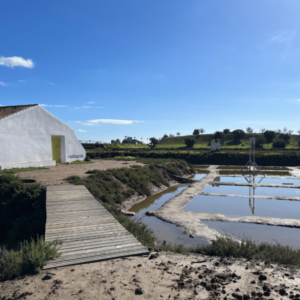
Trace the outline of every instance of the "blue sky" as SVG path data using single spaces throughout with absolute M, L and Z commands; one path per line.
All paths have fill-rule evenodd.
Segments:
M 75 129 L 77 137 L 81 140 L 99 140 L 103 141 L 130 136 L 139 138 L 160 137 L 164 134 L 191 134 L 195 128 L 203 128 L 208 132 L 225 129 L 245 129 L 249 126 L 258 132 L 260 128 L 299 130 L 300 94 L 300 52 L 299 25 L 300 1 L 264 0 L 243 1 L 239 0 L 213 0 L 209 1 L 191 0 L 132 0 L 46 1 L 2 0 L 0 14 L 0 105 L 43 104 L 46 109 Z

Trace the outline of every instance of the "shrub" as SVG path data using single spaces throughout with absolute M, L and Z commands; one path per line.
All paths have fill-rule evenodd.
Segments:
M 273 143 L 273 148 L 285 148 L 286 144 L 285 140 L 280 138 L 278 138 L 274 140 Z
M 268 130 L 263 133 L 263 134 L 266 139 L 268 143 L 272 142 L 276 135 L 275 131 L 272 131 Z
M 287 143 L 288 143 L 290 139 L 291 138 L 289 134 L 279 134 L 278 138 L 284 139 L 283 140 Z
M 199 135 L 200 134 L 200 130 L 199 129 L 195 129 L 193 132 L 193 135 Z
M 216 131 L 213 137 L 215 138 L 213 139 L 222 139 L 224 136 L 223 132 L 217 131 Z
M 233 132 L 234 137 L 234 141 L 240 141 L 243 137 L 244 139 L 245 133 L 243 130 L 239 129 L 235 130 Z
M 193 147 L 196 142 L 195 138 L 187 137 L 189 138 L 185 138 L 185 142 L 186 146 L 191 148 L 192 147 Z
M 91 161 L 90 157 L 88 156 L 86 156 L 85 159 L 85 161 Z
M 33 237 L 44 234 L 45 228 L 46 213 L 45 210 L 45 190 L 40 186 L 42 185 L 36 183 L 27 185 L 18 177 L 10 174 L 3 174 L 0 178 L 0 197 L 1 201 L 0 218 L 0 244 L 6 244 L 11 247 L 18 245 L 22 240 L 29 240 Z
M 255 140 L 255 148 L 261 148 L 263 147 L 263 143 L 264 145 L 267 141 L 265 137 L 259 137 L 259 138 Z
M 223 132 L 225 134 L 229 134 L 230 133 L 230 129 L 224 129 Z
M 32 238 L 30 242 L 26 241 L 20 244 L 20 248 L 19 251 L 5 251 L 5 255 L 0 261 L 0 279 L 8 279 L 16 275 L 27 274 L 31 274 L 41 270 L 50 260 L 60 257 L 62 253 L 59 253 L 59 246 L 62 245 L 62 241 L 57 240 L 52 242 L 45 242 L 43 236 L 39 237 L 38 236 L 36 241 Z
M 150 144 L 153 148 L 154 147 L 159 143 L 158 139 L 157 139 L 153 137 L 151 138 L 150 139 Z

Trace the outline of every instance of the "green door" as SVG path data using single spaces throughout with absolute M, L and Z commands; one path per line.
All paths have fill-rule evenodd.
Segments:
M 61 162 L 61 141 L 60 137 L 53 137 L 52 135 L 51 139 L 52 145 L 52 159 L 59 163 Z

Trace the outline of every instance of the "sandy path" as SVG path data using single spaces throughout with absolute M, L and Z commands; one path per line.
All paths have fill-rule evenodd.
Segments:
M 134 165 L 139 165 L 143 166 L 144 164 L 133 161 L 128 161 L 128 163 L 123 161 L 103 160 L 92 160 L 93 163 L 89 164 L 78 164 L 76 165 L 60 164 L 54 167 L 50 167 L 46 170 L 41 170 L 29 171 L 17 173 L 21 178 L 26 179 L 33 179 L 45 186 L 61 185 L 62 184 L 66 185 L 69 183 L 62 179 L 73 175 L 77 175 L 81 177 L 88 177 L 87 171 L 96 169 L 99 170 L 104 170 L 116 168 L 120 168 L 129 166 Z
M 118 259 L 82 265 L 78 265 L 43 271 L 39 275 L 21 277 L 14 280 L 0 282 L 0 299 L 31 299 L 35 300 L 48 299 L 72 299 L 76 300 L 85 299 L 97 299 L 101 300 L 124 299 L 191 299 L 286 299 L 290 298 L 299 299 L 300 295 L 299 288 L 300 281 L 298 268 L 292 272 L 286 268 L 273 265 L 267 265 L 258 261 L 247 261 L 243 259 L 223 259 L 219 257 L 210 257 L 199 255 L 184 255 L 162 252 L 158 257 L 150 260 L 146 257 L 132 257 L 125 259 Z

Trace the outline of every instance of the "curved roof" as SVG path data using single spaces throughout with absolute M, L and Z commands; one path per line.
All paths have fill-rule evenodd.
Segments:
M 9 116 L 19 112 L 25 110 L 34 106 L 36 106 L 39 104 L 33 104 L 29 105 L 25 105 L 9 106 L 0 106 L 0 120 L 5 118 Z

